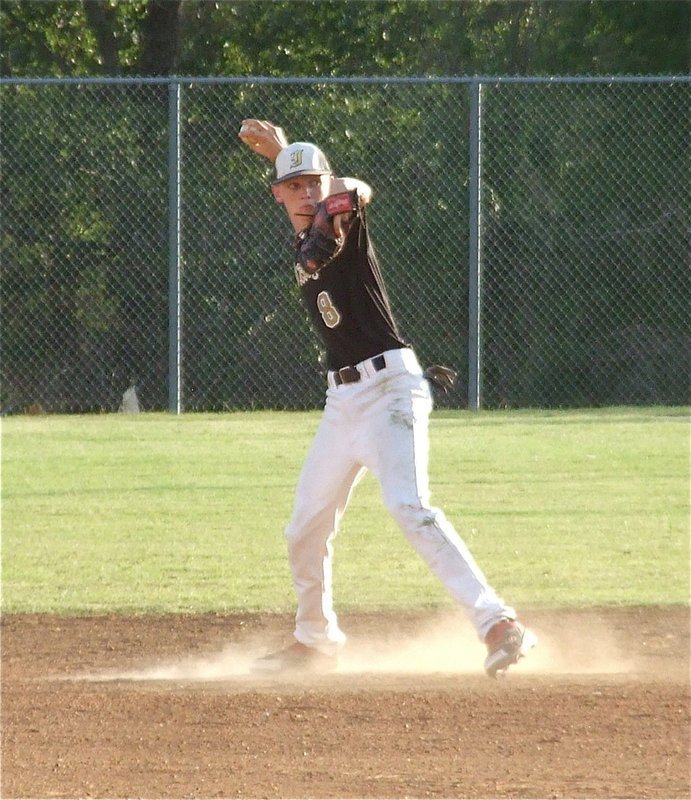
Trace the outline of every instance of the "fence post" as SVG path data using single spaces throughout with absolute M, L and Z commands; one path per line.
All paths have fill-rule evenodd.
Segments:
M 469 364 L 468 407 L 472 410 L 479 410 L 481 406 L 481 244 L 482 186 L 482 85 L 480 81 L 472 80 L 471 87 L 469 130 L 469 316 L 468 349 Z
M 180 121 L 181 87 L 179 82 L 175 81 L 168 84 L 169 110 L 168 141 L 169 202 L 168 225 L 169 251 L 169 334 L 168 375 L 169 384 L 168 407 L 169 411 L 177 414 L 181 413 L 181 308 L 180 285 L 181 245 L 181 203 L 180 180 L 181 151 L 180 144 Z

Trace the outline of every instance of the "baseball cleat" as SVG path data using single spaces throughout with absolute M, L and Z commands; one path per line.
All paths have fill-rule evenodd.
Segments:
M 299 642 L 295 643 L 284 649 L 264 656 L 254 661 L 253 672 L 271 673 L 290 672 L 314 673 L 327 672 L 337 668 L 338 658 L 336 654 L 328 655 L 315 648 L 307 646 Z
M 504 619 L 496 623 L 490 630 L 485 639 L 488 651 L 484 664 L 485 671 L 489 677 L 496 678 L 507 671 L 510 666 L 517 663 L 522 657 L 526 656 L 529 650 L 537 644 L 537 637 L 532 632 L 516 621 Z

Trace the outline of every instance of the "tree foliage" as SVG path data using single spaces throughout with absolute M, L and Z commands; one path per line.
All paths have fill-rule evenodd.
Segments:
M 294 0 L 226 2 L 211 0 L 64 0 L 48 3 L 37 0 L 5 0 L 0 7 L 0 22 L 3 43 L 1 69 L 4 76 L 167 75 L 258 75 L 283 76 L 525 74 L 684 74 L 688 69 L 689 4 L 684 0 L 491 0 L 468 2 L 413 0 L 374 0 L 365 3 L 348 0 Z
M 279 87 L 249 79 L 233 86 L 189 81 L 182 102 L 182 163 L 184 378 L 187 407 L 205 409 L 254 403 L 310 407 L 320 402 L 323 390 L 316 349 L 284 269 L 291 255 L 266 186 L 271 165 L 256 163 L 234 136 L 238 120 L 259 114 L 283 124 L 290 138 L 308 135 L 325 147 L 336 170 L 354 171 L 376 187 L 376 244 L 386 270 L 397 319 L 423 359 L 447 360 L 467 375 L 464 362 L 468 283 L 468 88 L 440 81 L 423 87 L 386 83 L 326 83 L 321 76 L 406 76 L 687 73 L 688 3 L 671 0 L 540 2 L 447 2 L 334 0 L 214 2 L 207 0 L 5 0 L 0 6 L 3 76 L 304 76 L 315 81 Z M 486 372 L 498 388 L 493 404 L 626 402 L 640 363 L 650 364 L 648 401 L 685 397 L 685 373 L 671 379 L 658 371 L 677 365 L 688 340 L 678 328 L 676 310 L 685 295 L 680 270 L 664 271 L 682 260 L 687 205 L 686 107 L 681 83 L 631 114 L 628 96 L 604 85 L 598 92 L 559 94 L 548 84 L 530 89 L 502 84 L 486 107 L 484 240 L 494 244 L 495 294 L 502 312 L 485 338 Z M 107 408 L 133 377 L 143 384 L 147 407 L 165 408 L 168 367 L 168 86 L 74 84 L 2 86 L 2 190 L 3 328 L 2 406 L 13 410 L 37 399 L 54 410 Z M 565 296 L 553 270 L 581 271 L 584 242 L 596 256 L 575 284 L 599 286 L 601 272 L 622 270 L 622 292 L 652 296 L 665 311 L 656 319 L 622 318 L 619 332 L 609 331 L 611 309 L 621 305 L 619 295 L 600 299 Z M 568 370 L 583 359 L 581 385 L 561 373 L 544 339 L 532 341 L 535 325 L 576 334 L 587 327 L 579 315 L 585 307 L 598 313 L 586 347 L 575 334 Z M 622 152 L 644 157 L 621 174 L 637 176 L 630 207 L 618 176 L 608 175 L 615 140 Z M 619 352 L 622 378 L 594 398 L 587 387 L 607 384 L 591 373 L 600 359 L 609 375 L 620 369 L 605 359 Z M 599 247 L 613 232 L 634 255 L 623 265 Z M 516 363 L 511 347 L 532 342 L 528 364 Z M 432 328 L 419 298 L 436 310 Z M 405 225 L 401 226 L 401 187 L 406 188 Z M 652 253 L 649 237 L 666 243 Z M 74 387 L 93 400 L 74 399 Z

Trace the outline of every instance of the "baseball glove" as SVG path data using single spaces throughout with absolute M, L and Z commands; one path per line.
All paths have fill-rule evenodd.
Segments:
M 423 372 L 424 376 L 433 387 L 443 394 L 447 394 L 454 386 L 457 374 L 452 368 L 439 365 L 431 365 Z
M 350 214 L 358 210 L 358 199 L 357 190 L 331 195 L 317 205 L 315 215 L 311 226 L 304 237 L 298 237 L 298 261 L 301 267 L 308 273 L 314 273 L 324 267 L 340 253 L 345 243 L 345 233 L 335 225 L 335 216 L 343 214 Z

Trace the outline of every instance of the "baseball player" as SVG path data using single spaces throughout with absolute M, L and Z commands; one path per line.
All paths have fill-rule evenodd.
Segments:
M 332 594 L 332 565 L 334 538 L 354 487 L 368 469 L 380 483 L 384 502 L 405 536 L 452 596 L 464 608 L 488 651 L 483 668 L 494 678 L 525 655 L 537 638 L 516 620 L 516 614 L 491 587 L 463 541 L 441 510 L 431 505 L 428 472 L 428 422 L 433 403 L 430 384 L 445 392 L 452 384 L 456 373 L 438 365 L 423 371 L 411 346 L 404 340 L 393 317 L 379 264 L 368 232 L 367 211 L 373 192 L 362 180 L 335 177 L 324 153 L 309 141 L 289 144 L 282 129 L 268 121 L 245 119 L 238 136 L 254 152 L 275 162 L 276 173 L 271 188 L 275 200 L 284 208 L 294 230 L 295 276 L 307 311 L 325 346 L 328 370 L 325 409 L 297 484 L 293 515 L 286 529 L 290 567 L 297 598 L 295 643 L 258 660 L 256 668 L 263 671 L 331 669 L 337 664 L 338 651 L 346 638 L 337 621 Z

